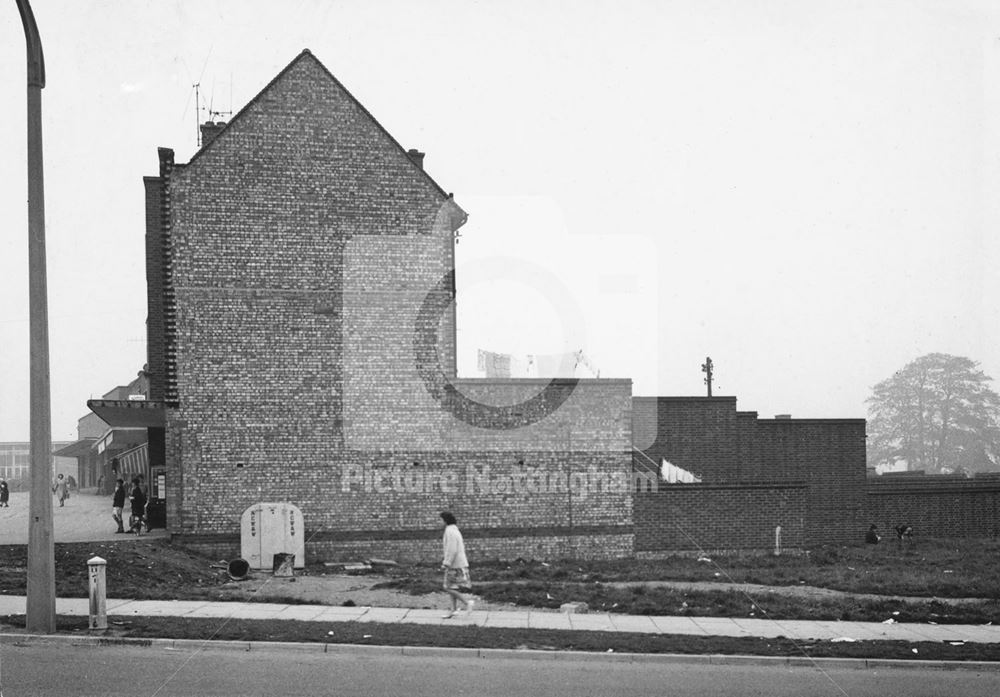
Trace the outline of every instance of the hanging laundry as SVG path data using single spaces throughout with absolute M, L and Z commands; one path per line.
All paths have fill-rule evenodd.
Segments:
M 535 356 L 538 374 L 539 377 L 554 378 L 571 378 L 575 376 L 576 358 L 576 353 L 559 353 L 555 354 L 543 354 Z
M 528 356 L 524 357 L 518 356 L 511 356 L 511 377 L 516 378 L 532 378 L 537 377 L 537 371 L 535 365 L 533 356 Z
M 477 366 L 480 372 L 484 373 L 486 377 L 503 378 L 507 378 L 511 377 L 511 356 L 507 354 L 502 354 L 480 349 L 478 353 Z

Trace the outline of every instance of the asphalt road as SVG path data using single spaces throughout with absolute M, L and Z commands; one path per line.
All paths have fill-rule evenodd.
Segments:
M 10 697 L 40 696 L 169 697 L 320 695 L 398 696 L 403 697 L 481 695 L 485 696 L 534 695 L 577 697 L 588 695 L 718 695 L 896 697 L 934 696 L 965 697 L 1000 693 L 1000 673 L 913 667 L 872 669 L 839 666 L 789 667 L 780 664 L 712 665 L 697 662 L 633 663 L 606 661 L 602 658 L 560 660 L 450 656 L 405 656 L 368 649 L 325 653 L 298 651 L 289 648 L 240 651 L 231 649 L 175 650 L 156 647 L 104 647 L 58 644 L 17 646 L 8 639 L 0 648 L 0 694 Z

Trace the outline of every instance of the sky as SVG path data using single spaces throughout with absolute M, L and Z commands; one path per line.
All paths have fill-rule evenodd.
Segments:
M 87 401 L 133 379 L 145 361 L 144 177 L 157 175 L 157 147 L 171 147 L 183 163 L 197 150 L 197 122 L 228 119 L 307 47 L 404 147 L 424 151 L 426 171 L 470 214 L 457 247 L 459 372 L 472 377 L 479 349 L 522 355 L 583 349 L 602 377 L 631 377 L 635 395 L 704 395 L 702 364 L 709 355 L 715 366 L 714 394 L 736 396 L 740 409 L 803 418 L 864 418 L 871 387 L 919 356 L 935 351 L 966 356 L 1000 379 L 1000 203 L 1000 4 L 967 0 L 810 0 L 495 2 L 446 1 L 34 0 L 33 7 L 44 46 L 47 83 L 42 93 L 53 440 L 73 440 Z M 29 439 L 25 60 L 24 39 L 17 8 L 10 2 L 0 23 L 0 349 L 0 442 Z

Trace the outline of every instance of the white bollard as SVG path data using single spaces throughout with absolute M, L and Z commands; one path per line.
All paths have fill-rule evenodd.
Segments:
M 88 560 L 89 578 L 89 629 L 107 629 L 106 598 L 106 560 L 96 556 Z
M 774 556 L 779 556 L 781 552 L 781 526 L 776 526 L 775 531 Z

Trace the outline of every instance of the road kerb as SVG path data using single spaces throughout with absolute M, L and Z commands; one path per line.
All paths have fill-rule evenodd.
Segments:
M 722 665 L 781 665 L 794 668 L 906 669 L 967 670 L 982 672 L 1000 672 L 1000 662 L 978 661 L 933 661 L 914 659 L 815 658 L 804 657 L 703 654 L 653 654 L 540 650 L 536 649 L 484 649 L 457 647 L 425 647 L 324 643 L 210 640 L 85 636 L 39 635 L 32 634 L 0 633 L 0 645 L 72 645 L 105 647 L 122 646 L 194 651 L 210 648 L 244 652 L 269 651 L 312 652 L 334 654 L 383 654 L 416 657 L 479 657 L 485 659 L 498 659 L 629 662 L 674 664 L 691 663 Z

